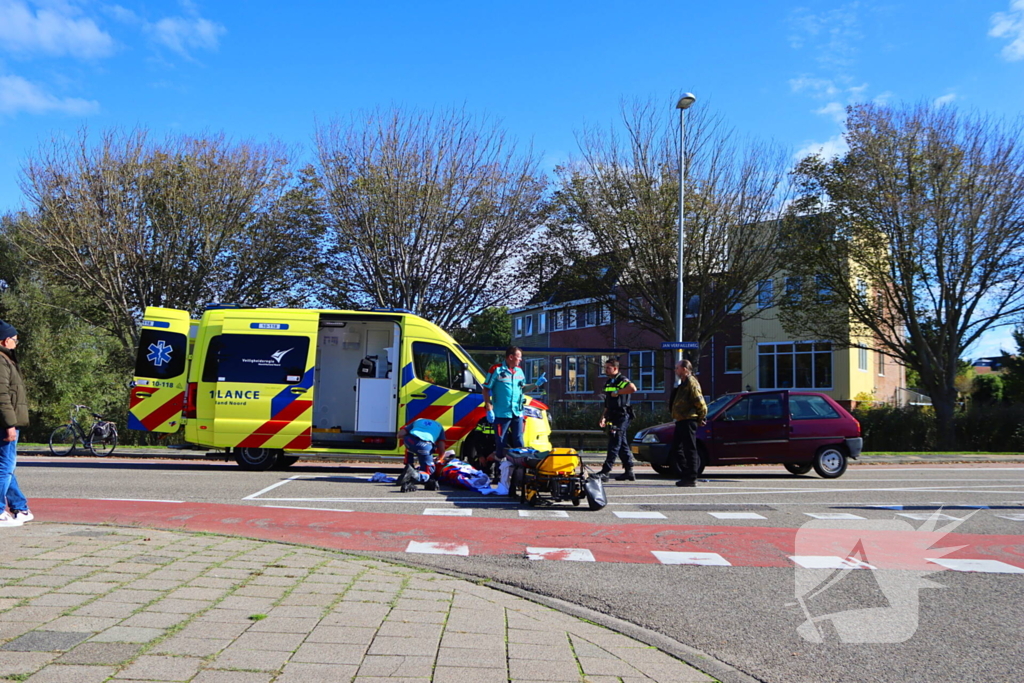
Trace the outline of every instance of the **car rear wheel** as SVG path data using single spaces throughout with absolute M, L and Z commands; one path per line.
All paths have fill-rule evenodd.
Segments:
M 840 447 L 834 446 L 828 446 L 820 448 L 815 457 L 813 465 L 816 472 L 823 478 L 836 478 L 844 474 L 847 468 L 847 457 L 845 452 Z
M 651 467 L 655 470 L 655 472 L 661 476 L 666 477 L 674 477 L 673 469 L 672 465 L 668 464 L 657 464 L 651 463 Z
M 281 470 L 287 469 L 298 462 L 299 458 L 298 456 L 288 456 L 280 455 L 277 459 L 274 465 L 274 469 Z
M 806 463 L 787 463 L 785 466 L 786 470 L 795 475 L 800 475 L 807 474 L 812 469 L 813 465 Z
M 266 471 L 272 469 L 276 463 L 282 452 L 274 449 L 254 448 L 235 448 L 234 451 L 236 463 L 244 470 L 251 471 Z

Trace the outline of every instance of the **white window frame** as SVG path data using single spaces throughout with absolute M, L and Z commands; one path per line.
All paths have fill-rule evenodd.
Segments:
M 563 358 L 559 357 L 554 358 L 554 363 L 553 376 L 559 378 L 563 378 Z
M 633 297 L 628 299 L 628 318 L 629 322 L 638 322 L 640 312 L 642 311 L 643 301 L 642 297 Z
M 576 329 L 578 321 L 578 312 L 576 307 L 571 307 L 567 309 L 566 329 Z
M 762 310 L 771 307 L 773 304 L 773 280 L 765 280 L 759 281 L 757 285 L 757 303 L 758 309 Z
M 797 390 L 828 391 L 834 389 L 835 379 L 835 348 L 830 342 L 801 340 L 799 341 L 783 341 L 759 343 L 757 358 L 757 376 L 758 388 L 762 390 L 786 389 Z M 810 355 L 811 386 L 797 386 L 797 355 Z M 825 353 L 829 355 L 829 376 L 830 382 L 828 386 L 816 386 L 816 356 Z M 792 355 L 792 386 L 779 386 L 779 374 L 778 359 L 780 355 Z M 774 386 L 766 386 L 762 385 L 761 368 L 762 358 L 772 357 L 773 366 Z M 794 350 L 788 353 L 784 352 L 780 354 L 774 347 L 781 345 L 791 345 Z M 809 344 L 813 346 L 811 351 L 796 351 L 796 345 Z M 813 348 L 816 344 L 829 344 L 829 350 L 818 350 Z M 771 353 L 765 353 L 764 349 L 769 346 L 773 348 Z
M 565 368 L 566 388 L 566 393 L 579 394 L 589 393 L 589 382 L 587 357 L 582 355 L 576 356 L 567 356 Z
M 725 347 L 723 360 L 724 360 L 723 374 L 742 374 L 742 345 L 731 345 Z M 740 369 L 736 370 L 728 370 L 728 364 L 729 354 L 731 350 L 735 350 L 738 349 L 740 354 Z
M 552 327 L 553 331 L 561 331 L 564 327 L 564 309 L 559 309 L 552 312 Z
M 885 366 L 885 354 L 881 353 L 876 350 L 877 368 L 877 375 L 880 377 L 885 377 L 886 373 Z
M 612 320 L 611 306 L 603 303 L 600 307 L 599 312 L 598 325 L 606 325 L 611 324 Z
M 547 330 L 546 331 L 547 316 L 546 312 L 539 312 L 537 315 L 537 334 L 545 334 Z
M 534 325 L 533 314 L 524 316 L 524 336 L 533 336 L 534 332 Z
M 518 338 L 523 336 L 523 319 L 521 316 L 515 318 L 514 323 L 514 337 Z
M 631 379 L 637 387 L 638 392 L 658 392 L 664 390 L 664 371 L 658 364 L 658 358 L 656 352 L 651 350 L 630 352 L 628 366 Z
M 866 373 L 869 369 L 869 359 L 867 347 L 861 346 L 857 348 L 858 354 L 858 370 Z
M 802 277 L 787 277 L 785 280 L 785 294 L 787 302 L 791 304 L 796 304 L 800 303 L 802 298 L 803 282 Z
M 592 327 L 597 325 L 598 311 L 598 307 L 595 305 L 589 305 L 585 307 L 585 326 Z
M 744 303 L 740 300 L 734 303 L 729 307 L 728 312 L 730 314 L 736 314 L 741 312 L 744 307 Z M 730 298 L 736 297 L 740 297 L 741 300 L 742 298 L 741 294 L 737 289 L 730 290 Z

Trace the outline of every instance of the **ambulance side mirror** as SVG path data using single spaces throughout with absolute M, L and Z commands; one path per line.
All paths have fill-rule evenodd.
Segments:
M 475 378 L 468 365 L 464 363 L 463 366 L 463 379 L 462 386 L 463 390 L 470 392 L 476 391 L 477 387 Z

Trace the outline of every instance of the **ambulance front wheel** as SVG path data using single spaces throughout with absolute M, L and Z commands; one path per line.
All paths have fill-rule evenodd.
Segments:
M 282 454 L 282 451 L 274 449 L 254 448 L 235 448 L 234 453 L 237 464 L 243 469 L 249 471 L 266 471 L 273 468 Z

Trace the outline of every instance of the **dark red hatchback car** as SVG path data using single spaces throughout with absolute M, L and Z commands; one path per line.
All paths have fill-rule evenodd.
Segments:
M 703 471 L 704 467 L 740 464 L 782 464 L 793 474 L 802 475 L 814 468 L 822 478 L 837 478 L 846 471 L 848 459 L 860 456 L 863 443 L 860 426 L 856 419 L 830 397 L 821 393 L 783 390 L 743 393 L 721 397 L 709 405 L 707 423 L 697 430 L 698 449 L 701 460 L 697 471 Z M 674 430 L 674 423 L 665 423 L 640 431 L 633 438 L 632 449 L 638 460 L 650 463 L 657 472 L 666 476 L 673 476 L 670 448 Z

